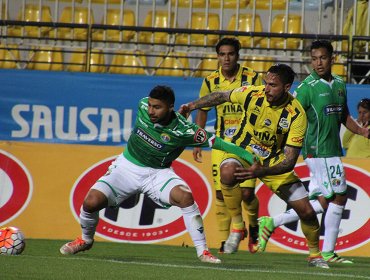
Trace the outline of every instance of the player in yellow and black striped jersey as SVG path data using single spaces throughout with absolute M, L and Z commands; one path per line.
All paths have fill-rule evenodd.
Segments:
M 314 210 L 308 199 L 308 193 L 300 179 L 293 171 L 302 147 L 307 125 L 306 113 L 301 104 L 289 92 L 295 76 L 294 72 L 288 65 L 280 64 L 270 67 L 265 77 L 265 86 L 245 86 L 234 90 L 222 92 L 214 92 L 197 100 L 181 106 L 179 112 L 185 116 L 193 110 L 200 108 L 214 106 L 227 102 L 231 102 L 242 106 L 246 112 L 236 132 L 232 138 L 232 142 L 251 152 L 258 157 L 252 165 L 242 160 L 238 156 L 226 155 L 220 167 L 221 187 L 226 205 L 230 212 L 238 207 L 232 197 L 240 194 L 239 182 L 257 177 L 277 195 L 294 209 L 300 218 L 302 231 L 306 238 L 309 251 L 308 265 L 323 268 L 330 268 L 322 257 L 319 247 L 319 223 Z M 269 228 L 260 226 L 259 237 L 263 239 L 270 235 Z M 234 234 L 235 243 L 241 242 L 238 236 Z
M 220 174 L 219 167 L 224 156 L 223 151 L 212 150 L 212 172 L 214 187 L 216 191 L 216 216 L 221 244 L 220 248 L 220 252 L 229 253 L 235 253 L 239 247 L 234 244 L 229 244 L 228 239 L 230 231 L 230 225 L 232 221 L 232 231 L 237 232 L 242 240 L 247 233 L 242 215 L 242 206 L 247 212 L 249 224 L 249 238 L 248 247 L 250 252 L 255 253 L 258 249 L 258 216 L 259 202 L 254 192 L 256 179 L 248 180 L 240 184 L 242 195 L 233 197 L 235 204 L 240 205 L 233 212 L 231 217 L 225 205 L 220 184 Z M 262 80 L 260 75 L 250 68 L 241 66 L 238 62 L 239 58 L 240 42 L 235 38 L 225 37 L 218 42 L 216 46 L 216 51 L 218 60 L 220 67 L 204 79 L 198 96 L 202 97 L 207 95 L 214 91 L 225 91 L 249 85 L 262 85 Z M 230 141 L 239 125 L 244 113 L 243 107 L 238 104 L 234 104 L 230 102 L 226 102 L 215 107 L 216 113 L 215 130 L 215 134 L 226 141 Z M 213 108 L 204 108 L 198 110 L 195 123 L 204 128 L 207 120 L 207 112 Z M 193 154 L 196 161 L 201 161 L 201 148 L 195 148 Z

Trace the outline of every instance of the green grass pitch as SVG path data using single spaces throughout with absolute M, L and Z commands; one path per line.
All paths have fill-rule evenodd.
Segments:
M 307 268 L 306 255 L 301 254 L 263 253 L 251 254 L 246 251 L 241 251 L 235 254 L 218 256 L 222 259 L 222 264 L 209 264 L 201 263 L 196 257 L 194 248 L 184 247 L 141 244 L 116 243 L 108 242 L 96 242 L 91 250 L 72 256 L 64 256 L 59 253 L 59 248 L 67 241 L 57 240 L 46 240 L 28 239 L 25 250 L 20 256 L 0 256 L 0 279 L 8 280 L 17 279 L 89 279 L 169 279 L 173 280 L 190 279 L 220 279 L 224 280 L 235 279 L 272 279 L 276 280 L 303 279 L 315 280 L 324 279 L 328 280 L 333 279 L 370 279 L 370 258 L 362 257 L 350 257 L 355 264 L 331 264 L 331 269 Z M 215 248 L 212 252 L 216 254 Z

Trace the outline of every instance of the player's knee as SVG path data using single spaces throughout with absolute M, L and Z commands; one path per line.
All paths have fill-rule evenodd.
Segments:
M 234 175 L 234 174 L 236 170 L 236 165 L 232 163 L 224 163 L 226 164 L 222 164 L 220 168 L 220 175 L 222 184 L 229 186 L 233 186 L 238 183 Z
M 170 197 L 170 201 L 171 205 L 177 206 L 181 208 L 187 207 L 193 205 L 194 203 L 194 199 L 190 189 L 186 188 L 182 186 L 177 186 L 171 190 Z
M 91 190 L 87 195 L 84 201 L 83 206 L 84 211 L 91 213 L 98 211 L 106 207 L 108 203 L 108 201 L 104 194 L 100 192 L 95 190 Z

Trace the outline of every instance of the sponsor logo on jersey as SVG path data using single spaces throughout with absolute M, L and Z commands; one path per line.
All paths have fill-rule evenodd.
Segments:
M 297 143 L 303 143 L 304 138 L 302 137 L 293 137 L 291 140 L 292 142 Z
M 264 158 L 268 157 L 270 154 L 270 152 L 266 149 L 260 146 L 255 144 L 252 144 L 250 145 L 256 155 L 257 155 Z
M 259 106 L 255 106 L 253 109 L 252 113 L 256 114 L 257 115 L 261 114 L 260 113 L 260 107 Z
M 194 141 L 197 143 L 204 143 L 206 141 L 207 137 L 206 131 L 203 129 L 200 128 L 195 132 L 194 137 Z
M 161 139 L 165 142 L 169 142 L 171 138 L 170 137 L 168 134 L 164 133 L 162 133 L 160 137 L 161 137 Z
M 20 215 L 27 207 L 32 196 L 33 189 L 33 185 L 31 176 L 27 169 L 22 162 L 12 155 L 4 151 L 0 150 L 0 176 L 1 180 L 0 193 L 0 225 L 8 223 Z
M 331 93 L 326 92 L 324 93 L 320 93 L 319 96 L 325 97 L 323 96 L 327 96 Z
M 368 216 L 370 189 L 367 184 L 370 180 L 370 173 L 357 167 L 344 163 L 345 173 L 346 171 L 347 191 L 348 199 L 343 213 L 336 245 L 335 251 L 339 252 L 343 252 L 355 249 L 369 242 L 370 222 Z M 300 222 L 293 222 L 286 225 L 276 228 L 269 241 L 281 248 L 296 252 L 307 253 L 307 243 L 300 226 Z M 256 193 L 260 200 L 259 216 L 274 216 L 288 210 L 287 204 L 265 186 L 262 182 L 256 189 Z M 296 165 L 295 171 L 307 188 L 310 178 L 309 170 L 304 162 Z M 322 248 L 323 236 L 325 230 L 324 226 L 324 214 L 317 215 L 321 225 L 320 238 L 320 248 Z
M 118 207 L 105 209 L 100 211 L 100 220 L 96 230 L 96 235 L 108 240 L 119 242 L 144 243 L 154 243 L 175 238 L 187 232 L 183 221 L 181 209 L 177 207 L 165 208 L 159 206 L 142 194 L 137 194 L 122 202 Z M 205 218 L 211 206 L 211 188 L 206 177 L 196 167 L 181 159 L 177 159 L 171 166 L 179 177 L 181 177 L 189 186 L 198 205 L 201 215 Z M 79 221 L 80 208 L 87 193 L 96 180 L 100 178 L 101 174 L 104 174 L 112 162 L 115 158 L 112 157 L 97 163 L 88 169 L 76 180 L 71 191 L 70 200 L 71 209 L 76 221 Z M 199 232 L 203 231 L 203 228 L 198 228 Z
M 147 143 L 153 147 L 154 148 L 158 150 L 164 149 L 162 148 L 165 146 L 158 142 L 150 136 L 144 131 L 139 128 L 136 129 L 136 134 Z
M 235 133 L 237 129 L 236 127 L 231 127 L 227 129 L 226 128 L 224 135 L 229 138 L 231 138 Z
M 341 105 L 329 105 L 324 108 L 324 114 L 327 115 L 340 113 L 344 110 L 343 109 Z

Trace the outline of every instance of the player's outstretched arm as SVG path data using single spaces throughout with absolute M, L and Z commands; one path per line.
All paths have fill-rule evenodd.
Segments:
M 255 156 L 246 150 L 232 143 L 228 142 L 227 142 L 216 136 L 215 141 L 212 147 L 214 149 L 222 150 L 223 151 L 237 155 L 252 165 L 254 161 Z

